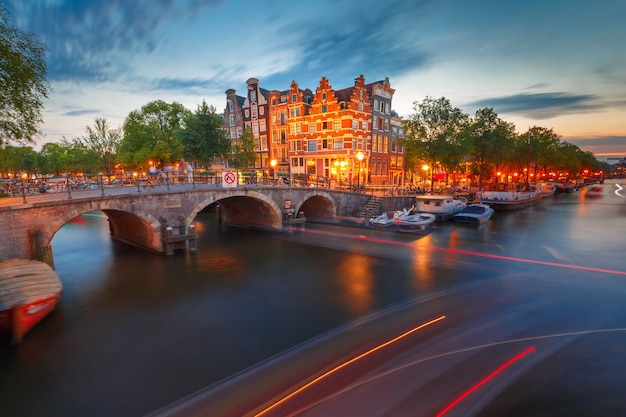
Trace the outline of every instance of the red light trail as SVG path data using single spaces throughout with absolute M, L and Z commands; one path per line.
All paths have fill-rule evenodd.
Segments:
M 514 363 L 536 349 L 533 347 L 529 347 L 524 351 L 518 354 L 502 365 L 497 369 L 469 389 L 443 409 L 440 413 L 437 414 L 437 417 L 441 417 L 460 402 L 487 382 L 492 379 Z

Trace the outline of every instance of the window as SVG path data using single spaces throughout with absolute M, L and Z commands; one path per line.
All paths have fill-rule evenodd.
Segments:
M 323 123 L 322 121 L 322 130 L 327 130 L 328 128 L 328 122 L 324 121 Z
M 296 103 L 297 101 L 297 96 L 294 92 L 294 94 L 292 94 L 292 103 Z
M 260 125 L 260 130 L 261 132 L 265 132 L 266 130 L 266 120 L 264 119 L 262 119 L 259 121 Z
M 267 150 L 268 148 L 267 136 L 263 135 L 260 138 L 261 146 L 263 147 L 260 149 L 264 150 Z
M 252 119 L 257 119 L 258 117 L 258 110 L 256 106 L 253 106 L 251 109 Z
M 309 123 L 308 126 L 308 132 L 311 133 L 316 133 L 316 124 L 314 123 Z
M 297 107 L 296 110 L 296 117 L 299 117 L 301 115 L 301 111 L 300 107 Z
M 388 138 L 386 135 L 383 139 L 383 152 L 387 153 L 388 151 Z
M 360 102 L 358 104 L 358 111 L 361 111 L 362 112 L 364 108 L 363 104 L 364 103 Z
M 278 137 L 278 132 L 276 130 L 272 130 L 272 143 L 277 143 Z
M 397 164 L 398 168 L 402 168 L 403 164 L 403 159 L 402 157 L 398 157 L 397 160 Z
M 291 108 L 290 111 L 290 117 L 293 118 L 295 117 L 295 108 Z
M 344 142 L 343 138 L 339 139 L 335 139 L 333 142 L 333 149 L 337 150 L 341 150 L 344 149 Z
M 373 127 L 378 128 L 378 118 L 377 116 L 373 116 Z
M 385 113 L 385 102 L 381 101 L 380 104 L 380 113 Z
M 374 99 L 374 101 L 373 105 L 374 109 L 377 109 L 379 105 L 378 99 Z
M 286 130 L 282 129 L 280 132 L 280 143 L 282 144 L 286 144 L 287 138 Z
M 232 112 L 233 110 L 234 112 L 234 107 L 232 101 L 230 100 L 228 100 L 227 103 L 228 110 Z
M 326 93 L 324 93 L 326 92 L 322 93 L 322 100 L 326 100 Z
M 362 121 L 362 130 L 367 130 L 367 121 Z
M 358 120 L 353 119 L 352 122 L 352 129 L 354 130 L 358 130 L 358 126 L 359 126 Z
M 250 94 L 250 98 L 251 102 L 256 102 L 257 100 L 256 96 L 256 92 L 255 91 L 251 91 Z
M 321 107 L 321 111 L 322 113 L 326 113 L 327 111 L 327 105 L 325 104 L 324 103 Z
M 255 137 L 259 135 L 259 126 L 258 122 L 254 122 L 252 125 L 252 131 Z
M 322 142 L 322 149 L 328 149 L 328 139 L 323 139 Z
M 317 149 L 317 145 L 316 141 L 312 140 L 310 141 L 308 141 L 308 151 L 316 151 Z
M 237 129 L 233 128 L 231 128 L 230 131 L 230 138 L 233 139 L 237 139 L 238 135 L 237 137 Z
M 235 115 L 232 115 L 232 113 L 229 117 L 230 122 L 230 126 L 234 126 L 235 124 Z
M 341 120 L 337 120 L 333 121 L 333 130 L 340 130 L 341 128 Z

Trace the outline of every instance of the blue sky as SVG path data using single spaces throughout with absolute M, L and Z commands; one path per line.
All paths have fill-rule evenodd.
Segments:
M 447 97 L 453 105 L 470 114 L 483 107 L 490 107 L 522 132 L 535 125 L 553 129 L 565 139 L 600 157 L 612 154 L 626 157 L 626 0 L 528 0 L 524 2 L 497 0 L 323 0 L 313 1 L 269 0 L 252 2 L 240 0 L 13 0 L 13 11 L 17 26 L 37 34 L 48 47 L 49 80 L 54 90 L 45 104 L 42 143 L 83 136 L 96 117 L 105 117 L 113 127 L 121 126 L 128 113 L 153 100 L 178 101 L 193 111 L 204 100 L 222 112 L 225 105 L 225 90 L 232 88 L 243 94 L 247 78 L 258 77 L 263 88 L 285 90 L 293 79 L 303 88 L 315 89 L 324 75 L 335 89 L 349 87 L 361 73 L 368 83 L 388 77 L 395 92 L 393 107 L 402 117 L 414 113 L 413 103 L 427 97 Z

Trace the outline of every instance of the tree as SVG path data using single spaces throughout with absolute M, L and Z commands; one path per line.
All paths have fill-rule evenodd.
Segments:
M 44 99 L 48 97 L 50 87 L 46 79 L 47 71 L 47 65 L 45 59 L 45 47 L 33 34 L 19 30 L 13 26 L 11 14 L 3 2 L 0 2 L 0 146 L 13 141 L 20 143 L 34 143 L 34 137 L 38 132 L 38 125 L 43 121 L 41 113 Z
M 22 146 L 18 147 L 14 146 L 7 146 L 4 150 L 4 157 L 2 171 L 15 174 L 21 171 L 34 172 L 35 170 L 37 159 L 37 152 L 30 146 L 26 147 Z
M 246 127 L 238 141 L 233 144 L 233 153 L 230 161 L 230 165 L 238 170 L 245 169 L 253 165 L 256 159 L 254 136 L 250 127 Z
M 472 150 L 470 154 L 474 169 L 474 173 L 479 175 L 479 188 L 484 180 L 490 180 L 493 175 L 497 170 L 501 169 L 505 162 L 509 161 L 515 153 L 515 128 L 513 124 L 506 122 L 498 117 L 493 108 L 484 108 L 476 111 L 475 115 L 468 127 L 466 133 L 472 142 Z
M 179 131 L 179 137 L 184 147 L 184 157 L 188 160 L 196 160 L 208 164 L 218 158 L 222 160 L 226 159 L 230 155 L 231 149 L 231 142 L 227 135 L 227 131 L 223 127 L 223 119 L 216 113 L 216 109 L 212 106 L 208 106 L 204 100 L 198 107 L 194 114 L 188 114 L 184 119 L 184 128 Z
M 87 136 L 77 140 L 78 144 L 83 144 L 87 151 L 93 153 L 100 163 L 100 169 L 107 173 L 113 173 L 115 169 L 115 165 L 118 161 L 118 151 L 121 141 L 121 133 L 119 129 L 112 129 L 108 124 L 106 118 L 96 118 L 94 127 L 86 126 L 86 130 Z
M 466 147 L 461 135 L 469 117 L 459 109 L 452 107 L 449 100 L 444 97 L 437 99 L 427 97 L 420 103 L 414 102 L 413 108 L 416 112 L 403 122 L 405 137 L 402 142 L 407 152 L 407 158 L 413 158 L 426 162 L 432 167 L 439 163 L 447 162 L 443 165 L 457 166 L 462 158 L 463 152 L 459 152 L 458 146 Z M 434 170 L 431 170 L 431 191 L 434 175 Z M 408 160 L 409 165 L 416 166 L 416 161 Z
M 123 137 L 120 147 L 120 157 L 125 164 L 136 167 L 144 166 L 147 161 L 154 160 L 156 165 L 162 167 L 167 164 L 182 158 L 183 154 L 183 145 L 176 133 L 183 127 L 183 120 L 191 114 L 182 104 L 175 102 L 169 104 L 161 100 L 155 100 L 145 105 L 139 110 L 131 111 L 125 120 L 123 128 Z

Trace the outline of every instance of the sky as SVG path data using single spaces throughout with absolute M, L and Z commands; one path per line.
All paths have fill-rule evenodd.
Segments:
M 244 96 L 247 78 L 258 78 L 263 89 L 287 90 L 292 80 L 314 91 L 325 76 L 335 90 L 353 86 L 356 77 L 363 74 L 367 83 L 389 78 L 394 91 L 393 108 L 403 118 L 416 113 L 414 105 L 428 97 L 446 97 L 452 104 L 472 116 L 480 108 L 491 107 L 504 120 L 513 123 L 520 134 L 534 125 L 552 129 L 563 139 L 601 158 L 626 156 L 626 0 L 535 0 L 517 1 L 495 0 L 314 0 L 310 1 L 264 0 L 13 0 L 13 13 L 17 27 L 36 34 L 47 47 L 48 79 L 53 90 L 45 104 L 39 144 L 86 136 L 85 129 L 103 116 L 112 127 L 121 127 L 127 115 L 151 101 L 179 102 L 194 112 L 203 100 L 222 114 L 225 104 L 225 90 L 232 88 Z

